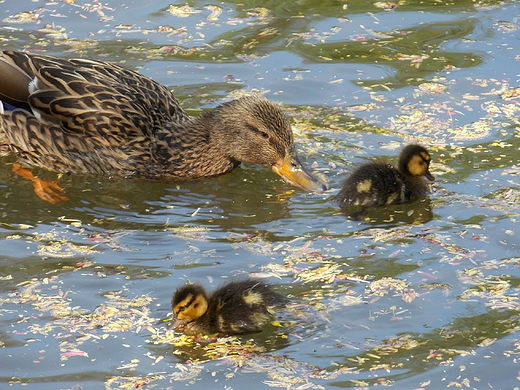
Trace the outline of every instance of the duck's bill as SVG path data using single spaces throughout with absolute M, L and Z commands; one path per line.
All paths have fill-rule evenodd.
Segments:
M 272 166 L 272 169 L 287 182 L 310 192 L 323 192 L 328 188 L 325 184 L 306 170 L 302 165 L 297 157 L 298 156 L 287 156 Z
M 186 322 L 187 321 L 176 318 L 174 318 L 169 325 L 167 329 L 170 330 L 178 330 L 182 331 L 186 325 Z
M 435 180 L 434 176 L 428 171 L 427 172 L 425 175 L 425 176 L 428 180 L 433 181 Z

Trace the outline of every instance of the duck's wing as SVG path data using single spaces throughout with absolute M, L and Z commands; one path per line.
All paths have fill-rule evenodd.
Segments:
M 87 158 L 101 154 L 101 161 L 109 165 L 110 150 L 114 151 L 115 159 L 130 159 L 141 158 L 145 160 L 151 158 L 150 150 L 155 134 L 163 128 L 166 123 L 174 121 L 181 122 L 189 119 L 169 89 L 148 78 L 114 64 L 97 61 L 77 59 L 73 60 L 61 60 L 50 57 L 26 53 L 5 51 L 0 54 L 0 99 L 9 105 L 8 109 L 23 108 L 3 115 L 2 132 L 7 133 L 0 136 L 0 142 L 11 144 L 18 154 L 38 156 L 47 155 L 67 165 L 65 158 L 78 159 L 83 153 Z M 83 171 L 80 166 L 77 170 L 71 167 L 70 171 Z M 115 165 L 112 169 L 105 167 L 107 171 L 119 169 Z M 35 164 L 44 166 L 50 162 Z

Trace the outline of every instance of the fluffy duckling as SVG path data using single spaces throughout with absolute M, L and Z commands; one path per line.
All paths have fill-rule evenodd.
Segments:
M 433 177 L 429 170 L 431 157 L 427 149 L 417 144 L 409 144 L 400 152 L 397 168 L 384 162 L 371 162 L 363 164 L 353 171 L 345 180 L 339 193 L 331 200 L 341 206 L 361 206 L 365 207 L 396 204 L 414 200 L 424 195 L 428 190 L 428 186 L 423 177 L 433 181 Z
M 182 331 L 188 335 L 214 334 L 225 335 L 231 335 L 260 332 L 273 313 L 271 308 L 289 301 L 286 297 L 273 291 L 271 286 L 258 279 L 249 279 L 247 280 L 230 282 L 219 288 L 209 295 L 201 285 L 195 284 L 188 284 L 177 289 L 173 295 L 171 304 L 174 319 L 168 328 Z

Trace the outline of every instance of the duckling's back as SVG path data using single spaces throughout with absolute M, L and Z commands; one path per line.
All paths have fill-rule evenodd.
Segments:
M 253 333 L 260 332 L 263 326 L 270 318 L 272 314 L 270 309 L 275 306 L 286 303 L 288 299 L 282 295 L 273 291 L 270 286 L 259 280 L 253 279 L 230 283 L 216 290 L 211 296 L 206 319 L 211 327 L 221 334 L 234 334 Z
M 349 175 L 342 184 L 342 188 L 332 201 L 336 203 L 341 207 L 348 206 L 362 206 L 366 207 L 399 203 L 406 201 L 406 180 L 402 174 L 396 169 L 392 165 L 381 162 L 371 162 L 360 166 Z

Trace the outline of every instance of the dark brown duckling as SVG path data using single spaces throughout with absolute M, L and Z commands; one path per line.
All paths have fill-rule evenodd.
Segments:
M 61 173 L 89 173 L 173 180 L 195 180 L 229 172 L 242 162 L 269 166 L 286 181 L 308 191 L 323 192 L 327 187 L 303 167 L 299 161 L 295 149 L 292 130 L 287 117 L 275 104 L 260 96 L 249 96 L 226 103 L 193 119 L 188 116 L 169 89 L 142 75 L 111 63 L 81 59 L 66 60 L 28 53 L 5 51 L 0 54 L 0 155 L 16 154 L 19 164 L 41 168 Z M 27 177 L 42 187 L 51 202 L 67 199 L 59 192 L 59 187 L 48 186 L 26 172 Z
M 423 177 L 433 181 L 433 177 L 429 170 L 431 157 L 427 149 L 417 144 L 409 144 L 400 152 L 397 168 L 384 162 L 369 162 L 358 167 L 344 180 L 341 190 L 332 200 L 341 207 L 348 206 L 361 206 L 366 207 L 396 204 L 414 200 L 424 195 L 428 190 L 428 186 Z
M 254 278 L 242 281 L 235 281 L 227 283 L 210 294 L 199 284 L 188 284 L 177 289 L 172 298 L 172 310 L 174 319 L 168 328 L 182 331 L 188 335 L 234 335 L 260 332 L 263 326 L 273 315 L 272 309 L 276 306 L 289 302 L 286 297 L 273 291 L 270 285 Z

